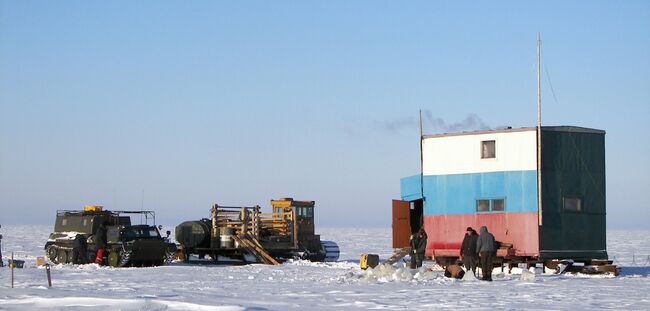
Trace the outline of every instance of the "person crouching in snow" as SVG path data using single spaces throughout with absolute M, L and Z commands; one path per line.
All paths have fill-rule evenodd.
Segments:
M 427 235 L 424 229 L 422 228 L 416 233 L 411 235 L 410 243 L 411 249 L 411 268 L 414 269 L 420 268 L 424 259 L 426 246 L 427 242 Z
M 482 277 L 481 280 L 492 281 L 493 259 L 494 254 L 496 250 L 495 245 L 495 239 L 493 235 L 489 233 L 486 226 L 482 226 L 480 229 L 480 234 L 477 239 L 476 250 L 480 256 L 480 261 L 482 273 Z
M 478 260 L 476 247 L 478 235 L 475 230 L 471 227 L 467 227 L 467 231 L 464 237 L 460 251 L 460 255 L 464 265 L 467 270 L 470 271 L 476 276 L 476 269 Z
M 465 272 L 457 262 L 456 264 L 452 264 L 448 265 L 445 267 L 444 276 L 450 278 L 462 279 L 464 277 L 465 273 Z

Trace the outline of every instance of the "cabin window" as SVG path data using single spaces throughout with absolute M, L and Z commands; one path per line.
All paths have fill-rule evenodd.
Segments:
M 296 210 L 297 216 L 303 218 L 309 218 L 313 217 L 313 209 L 310 207 L 297 207 Z
M 491 201 L 491 211 L 504 211 L 504 199 L 494 199 L 492 200 Z
M 481 158 L 484 159 L 494 158 L 496 157 L 495 146 L 495 140 L 489 140 L 487 141 L 482 141 L 481 144 Z
M 563 200 L 563 207 L 565 211 L 576 212 L 582 212 L 582 209 L 581 198 L 573 197 L 564 197 Z
M 497 199 L 477 199 L 476 202 L 476 211 L 479 212 L 500 212 L 505 211 L 505 199 L 501 198 Z
M 66 226 L 67 224 L 67 218 L 63 217 L 65 218 L 62 218 L 61 223 L 62 226 Z
M 476 203 L 476 208 L 477 212 L 489 212 L 489 200 L 477 200 Z

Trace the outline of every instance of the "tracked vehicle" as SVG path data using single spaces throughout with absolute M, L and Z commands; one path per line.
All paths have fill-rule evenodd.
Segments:
M 97 251 L 97 235 L 100 230 L 105 230 L 106 244 L 103 262 L 114 267 L 137 266 L 157 266 L 168 263 L 172 260 L 176 250 L 176 245 L 168 242 L 169 231 L 164 239 L 160 234 L 161 227 L 155 227 L 155 213 L 151 211 L 111 211 L 105 210 L 100 206 L 87 206 L 82 210 L 58 210 L 53 233 L 51 233 L 44 248 L 48 259 L 55 264 L 82 264 L 94 262 Z M 131 225 L 131 215 L 138 216 L 143 220 L 145 224 Z
M 256 257 L 257 261 L 270 264 L 275 264 L 286 259 L 293 258 L 307 259 L 313 261 L 336 261 L 339 256 L 339 249 L 337 243 L 330 241 L 321 241 L 320 235 L 315 234 L 314 217 L 314 201 L 298 201 L 291 198 L 285 198 L 278 200 L 272 200 L 271 204 L 273 209 L 271 213 L 262 213 L 259 206 L 245 207 L 233 207 L 214 205 L 211 210 L 211 217 L 195 221 L 187 221 L 178 225 L 175 230 L 175 238 L 182 246 L 186 261 L 192 253 L 203 259 L 206 255 L 216 260 L 221 256 L 238 259 L 245 259 L 247 254 Z

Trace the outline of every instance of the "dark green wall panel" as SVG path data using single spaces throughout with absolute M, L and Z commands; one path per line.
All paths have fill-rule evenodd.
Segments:
M 540 230 L 540 251 L 542 257 L 551 258 L 563 257 L 576 259 L 585 258 L 606 258 L 606 251 L 605 157 L 604 134 L 575 132 L 543 131 L 542 136 L 542 184 L 543 224 Z M 582 212 L 567 211 L 563 210 L 563 198 L 568 196 L 579 197 L 582 203 Z

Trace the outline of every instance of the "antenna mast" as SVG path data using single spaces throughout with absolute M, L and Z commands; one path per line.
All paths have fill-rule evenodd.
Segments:
M 423 202 L 424 200 L 423 185 L 423 133 L 422 116 L 422 112 L 420 108 L 419 113 L 419 119 L 420 139 L 420 169 L 421 167 L 420 176 L 421 195 Z
M 542 144 L 541 137 L 542 133 L 541 124 L 541 43 L 540 34 L 538 31 L 537 38 L 537 177 L 538 207 L 538 222 L 539 226 L 542 226 L 542 173 L 541 162 Z
M 144 188 L 142 189 L 141 202 L 141 212 L 144 210 Z M 140 214 L 141 218 L 140 222 L 142 223 L 143 213 L 141 213 Z

